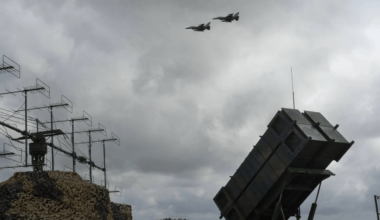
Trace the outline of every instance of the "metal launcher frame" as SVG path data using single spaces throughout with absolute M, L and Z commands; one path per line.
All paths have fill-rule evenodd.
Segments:
M 225 217 L 226 220 L 286 220 L 293 216 L 300 220 L 299 207 L 321 182 L 334 174 L 326 169 L 333 160 L 338 162 L 355 142 L 349 142 L 337 131 L 338 125 L 332 126 L 321 113 L 308 111 L 302 113 L 298 110 L 282 108 L 275 116 L 269 124 L 267 130 L 225 186 L 221 188 L 214 198 L 214 201 L 221 212 L 220 218 Z M 316 201 L 312 206 L 308 219 L 312 220 L 317 206 Z

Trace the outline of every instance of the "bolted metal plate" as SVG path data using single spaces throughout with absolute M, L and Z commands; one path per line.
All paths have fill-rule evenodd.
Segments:
M 304 136 L 310 137 L 313 139 L 311 140 L 323 141 L 327 141 L 325 137 L 323 137 L 323 136 L 316 128 L 311 125 L 298 124 L 295 126 L 298 126 L 299 130 L 299 131 L 303 132 Z
M 226 183 L 225 190 L 226 192 L 231 199 L 234 200 L 237 198 L 242 191 L 242 188 L 238 185 L 237 181 L 232 178 L 231 178 L 227 184 Z
M 271 158 L 269 160 L 267 164 L 268 165 L 269 165 L 279 178 L 282 174 L 283 174 L 286 169 L 287 166 L 285 165 L 277 154 L 273 154 Z
M 261 154 L 257 149 L 253 148 L 249 155 L 248 154 L 248 159 L 251 164 L 253 165 L 255 164 L 254 161 L 257 163 L 260 168 L 265 161 L 264 157 Z
M 281 141 L 281 137 L 276 135 L 273 129 L 269 128 L 268 128 L 264 134 L 262 135 L 261 140 L 265 141 L 272 150 L 275 150 L 277 146 Z M 288 130 L 287 134 L 289 132 Z
M 330 127 L 320 126 L 320 127 L 325 134 L 331 139 L 334 139 L 336 143 L 337 142 L 341 143 L 345 143 L 349 144 L 349 143 L 337 130 L 332 127 Z
M 264 194 L 266 194 L 266 193 L 270 188 L 270 187 L 272 184 L 273 183 L 270 179 L 265 172 L 266 171 L 261 170 L 256 177 L 257 179 L 258 177 L 261 181 L 256 182 L 259 184 L 261 184 L 260 187 L 261 188 L 264 190 Z
M 299 133 L 299 132 L 294 129 L 289 134 L 284 141 L 284 144 L 290 149 L 294 154 L 301 145 L 304 139 Z
M 242 194 L 235 204 L 235 208 L 238 212 L 244 218 L 242 219 L 246 219 L 248 216 L 253 210 L 253 205 L 250 201 L 245 194 Z
M 239 168 L 232 177 L 237 183 L 241 189 L 244 189 L 247 185 L 248 181 L 250 180 L 249 176 L 247 176 L 244 170 Z M 248 180 L 245 179 L 248 177 Z
M 247 182 L 250 181 L 255 174 L 259 169 L 260 168 L 258 164 L 257 164 L 254 166 L 253 166 L 249 163 L 248 159 L 245 159 L 239 168 L 240 169 L 242 169 L 243 175 L 243 177 Z
M 294 155 L 294 154 L 289 148 L 286 144 L 282 143 L 276 151 L 276 154 L 281 160 L 284 164 L 286 166 L 288 166 L 292 161 L 295 156 Z
M 295 121 L 293 120 L 297 121 L 297 124 L 310 124 L 310 123 L 305 117 L 299 110 L 295 109 L 282 108 L 282 113 L 287 116 L 290 120 Z
M 271 155 L 272 151 L 272 150 L 266 142 L 261 138 L 255 146 L 254 148 L 258 150 L 261 154 L 265 160 Z
M 320 127 L 321 126 L 333 127 L 331 123 L 327 121 L 327 120 L 321 113 L 317 112 L 308 111 L 304 111 L 304 114 L 310 118 L 314 123 L 320 123 Z
M 228 205 L 232 204 L 232 200 L 231 200 L 226 192 L 225 187 L 222 187 L 216 195 L 213 200 L 217 205 L 220 211 L 222 211 L 228 207 Z
M 228 212 L 226 216 L 225 215 L 226 220 L 241 220 L 243 219 L 240 214 L 235 208 L 234 205 Z
M 261 188 L 261 185 L 263 184 L 258 184 L 258 182 L 262 182 L 261 178 L 256 177 L 251 183 L 249 186 L 249 187 L 259 200 L 260 200 L 264 197 L 265 193 L 264 194 L 264 189 Z
M 344 154 L 348 151 L 352 144 L 350 143 L 337 143 L 333 142 L 326 150 L 322 155 L 321 158 L 328 160 L 332 160 L 339 161 Z
M 245 196 L 249 199 L 251 203 L 253 208 L 257 205 L 260 200 L 259 200 L 257 196 L 252 190 L 250 187 L 246 187 L 248 188 L 244 191 Z
M 267 162 L 263 167 L 262 172 L 266 172 L 265 173 L 269 179 L 270 180 L 267 180 L 271 182 L 268 182 L 268 186 L 270 187 L 276 182 L 279 177 L 276 173 Z
M 288 126 L 292 124 L 292 121 L 285 117 L 283 113 L 279 112 L 278 112 L 267 126 L 268 128 L 272 128 L 275 133 L 277 136 L 281 136 L 281 135 L 284 131 L 290 127 Z

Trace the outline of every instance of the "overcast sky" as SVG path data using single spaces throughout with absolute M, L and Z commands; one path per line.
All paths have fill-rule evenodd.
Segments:
M 380 166 L 378 160 L 380 153 L 379 84 L 380 58 L 380 18 L 378 1 L 253 1 L 201 0 L 127 1 L 48 1 L 16 1 L 4 0 L 0 8 L 0 55 L 7 55 L 21 66 L 21 79 L 5 73 L 0 75 L 0 93 L 35 84 L 37 77 L 51 88 L 50 100 L 39 94 L 28 94 L 28 107 L 60 102 L 61 94 L 73 101 L 74 109 L 72 114 L 60 108 L 53 111 L 56 120 L 82 116 L 84 110 L 92 116 L 92 130 L 100 123 L 107 128 L 107 139 L 113 131 L 121 140 L 120 147 L 113 143 L 106 143 L 107 178 L 111 189 L 122 186 L 122 197 L 111 195 L 111 201 L 132 205 L 134 219 L 147 220 L 167 217 L 197 220 L 217 220 L 220 213 L 212 199 L 239 166 L 265 131 L 269 122 L 282 107 L 292 108 L 291 66 L 293 70 L 296 109 L 321 112 L 332 124 L 340 124 L 339 130 L 348 141 L 354 140 L 355 144 L 338 163 L 334 162 L 327 168 L 337 175 L 325 180 L 321 188 L 315 220 L 343 220 L 376 219 L 373 194 L 380 195 Z M 0 97 L 0 107 L 8 110 L 23 108 L 24 97 L 19 94 Z M 64 170 L 72 167 L 71 159 L 57 153 L 55 169 Z M 240 19 L 231 23 L 223 23 L 211 18 L 240 11 Z M 93 159 L 99 166 L 103 165 L 101 144 L 95 143 L 92 148 Z M 211 31 L 195 32 L 184 28 L 211 21 Z M 50 121 L 48 110 L 30 110 L 29 115 L 44 121 Z M 306 219 L 315 195 L 315 191 L 301 206 L 302 219 Z M 5 169 L 0 171 L 0 181 L 5 181 L 16 172 L 26 169 Z M 104 173 L 94 169 L 94 182 L 100 185 Z M 89 169 L 79 163 L 76 170 L 84 178 Z M 77 122 L 74 129 L 79 131 L 89 129 L 85 123 Z M 60 129 L 71 132 L 68 122 L 54 125 Z M 17 164 L 11 160 L 0 159 L 0 166 Z M 88 136 L 79 134 L 74 137 L 79 141 L 88 141 Z M 93 133 L 93 141 L 105 138 L 100 134 Z M 0 134 L 0 144 L 11 142 Z M 87 145 L 77 146 L 87 156 Z M 12 142 L 23 149 L 24 145 Z

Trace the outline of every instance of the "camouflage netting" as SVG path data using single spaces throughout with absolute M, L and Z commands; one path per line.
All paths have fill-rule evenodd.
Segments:
M 131 207 L 130 205 L 120 204 L 115 203 L 111 202 L 111 207 L 113 215 L 114 220 L 132 220 L 132 212 Z
M 57 171 L 43 171 L 41 172 L 17 172 L 8 180 L 0 183 L 0 219 L 12 220 L 15 219 L 50 219 L 65 220 L 70 219 L 113 220 L 123 220 L 121 219 L 131 220 L 131 207 L 127 205 L 118 204 L 110 202 L 109 191 L 103 187 L 84 181 L 77 173 Z

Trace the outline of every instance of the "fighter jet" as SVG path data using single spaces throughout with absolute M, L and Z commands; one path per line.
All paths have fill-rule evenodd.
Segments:
M 205 26 L 205 24 L 201 24 L 198 26 L 192 26 L 185 28 L 187 29 L 191 29 L 195 31 L 202 31 L 202 33 L 205 29 L 210 30 L 210 23 L 212 22 L 208 22 Z
M 218 19 L 222 21 L 223 22 L 232 22 L 234 20 L 238 21 L 239 19 L 239 13 L 238 11 L 235 15 L 232 13 L 228 15 L 225 17 L 217 17 L 212 19 Z

